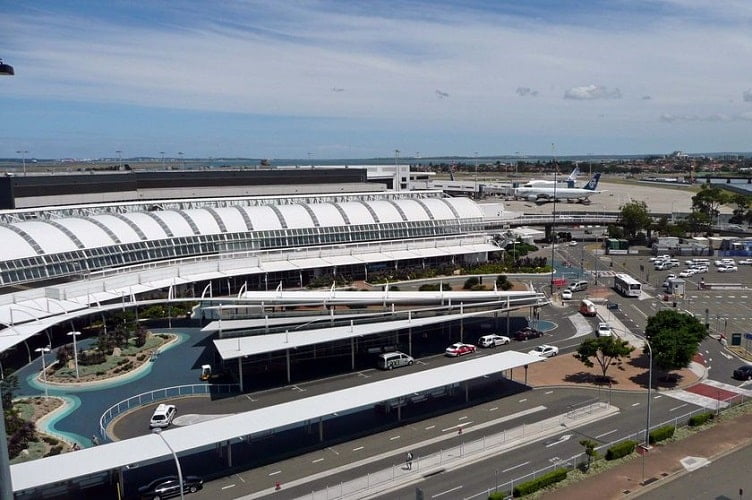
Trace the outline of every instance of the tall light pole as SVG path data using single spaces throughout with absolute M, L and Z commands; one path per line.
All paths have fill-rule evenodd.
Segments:
M 480 197 L 479 196 L 478 187 L 478 152 L 474 152 L 475 160 L 475 167 L 474 178 L 475 176 L 474 182 L 475 186 L 474 187 L 476 196 Z
M 178 475 L 180 492 L 180 496 L 181 500 L 184 499 L 184 495 L 183 486 L 184 484 L 181 466 L 177 455 L 164 436 L 162 435 L 161 428 L 155 428 L 151 431 L 160 437 L 171 453 L 175 462 L 177 470 Z
M 164 158 L 165 152 L 161 151 L 163 152 L 160 152 L 161 158 L 161 167 L 163 171 L 165 168 L 165 156 Z
M 396 183 L 395 190 L 400 192 L 401 188 L 401 175 L 400 173 L 398 164 L 399 156 L 400 151 L 397 149 L 394 150 L 395 156 L 395 179 Z
M 119 170 L 122 170 L 122 151 L 120 150 L 116 150 L 116 152 L 118 155 Z
M 30 152 L 27 150 L 19 150 L 15 152 L 22 155 L 22 160 L 23 176 L 26 176 L 26 166 L 25 159 L 26 155 Z
M 643 462 L 642 466 L 643 484 L 645 480 L 645 466 L 644 455 L 649 447 L 649 438 L 651 414 L 652 386 L 652 372 L 653 362 L 652 349 L 648 340 L 647 337 L 640 336 L 639 334 L 634 334 L 644 342 L 648 349 L 649 355 L 649 376 L 648 380 L 647 403 L 646 419 L 644 452 L 643 453 Z
M 181 152 L 178 152 L 178 153 L 180 160 L 181 166 L 181 170 L 184 170 L 184 165 L 183 154 L 185 153 Z
M 552 248 L 551 265 L 552 269 L 551 274 L 551 295 L 553 300 L 554 288 L 554 274 L 555 270 L 554 266 L 555 252 L 555 245 L 557 240 L 556 233 L 556 219 L 557 187 L 558 179 L 557 175 L 558 171 L 556 167 L 555 158 L 554 159 L 554 178 L 553 201 L 553 210 L 552 214 L 553 216 L 551 229 L 552 237 Z M 552 153 L 554 146 L 552 142 Z
M 46 369 L 45 354 L 51 351 L 50 345 L 46 347 L 36 348 L 34 352 L 40 352 L 42 360 L 42 371 L 44 386 L 45 393 L 45 397 L 49 396 L 48 395 L 48 391 L 46 375 Z
M 73 340 L 74 358 L 76 377 L 77 381 L 79 378 L 79 369 L 77 357 L 77 350 L 76 337 L 82 334 L 78 331 L 72 331 L 67 333 L 68 336 L 72 336 Z

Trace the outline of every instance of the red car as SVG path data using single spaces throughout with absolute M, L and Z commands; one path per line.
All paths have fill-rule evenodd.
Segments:
M 475 345 L 468 344 L 462 343 L 455 343 L 448 347 L 445 352 L 446 356 L 455 357 L 476 352 L 477 348 Z

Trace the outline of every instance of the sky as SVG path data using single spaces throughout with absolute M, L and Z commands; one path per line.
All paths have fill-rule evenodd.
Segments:
M 752 3 L 747 0 L 496 0 L 334 1 L 172 0 L 166 3 L 143 0 L 37 0 L 25 2 L 5 1 L 0 19 L 0 58 L 15 68 L 16 76 L 0 77 L 0 157 L 53 158 L 87 158 L 153 156 L 196 158 L 221 157 L 334 159 L 388 157 L 438 156 L 662 154 L 678 150 L 689 152 L 752 151 Z

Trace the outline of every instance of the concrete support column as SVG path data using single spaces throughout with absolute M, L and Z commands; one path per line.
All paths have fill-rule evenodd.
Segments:
M 242 364 L 243 360 L 242 356 L 238 358 L 239 381 L 240 389 L 241 393 L 244 392 L 243 370 Z
M 286 365 L 287 383 L 289 384 L 291 381 L 291 375 L 290 350 L 286 349 L 285 353 L 286 357 Z

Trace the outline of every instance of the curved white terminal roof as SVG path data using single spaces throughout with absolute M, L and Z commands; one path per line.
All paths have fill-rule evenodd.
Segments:
M 482 218 L 482 211 L 475 202 L 466 198 L 421 199 L 345 201 L 334 203 L 320 203 L 222 207 L 125 213 L 120 215 L 99 214 L 88 217 L 76 217 L 18 222 L 8 225 L 0 225 L 0 237 L 5 244 L 0 247 L 0 261 L 107 246 L 122 243 L 133 243 L 145 240 L 156 240 L 175 237 L 256 231 L 391 223 L 410 221 L 477 219 Z

